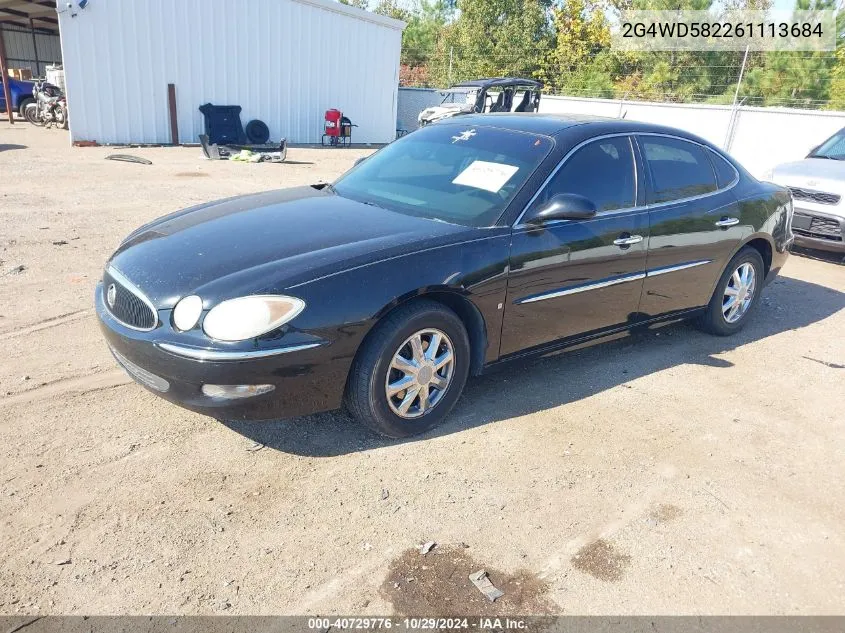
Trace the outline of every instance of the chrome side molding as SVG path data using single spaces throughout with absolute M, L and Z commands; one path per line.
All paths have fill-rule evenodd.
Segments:
M 598 289 L 629 282 L 644 279 L 647 275 L 644 273 L 635 273 L 587 284 L 565 288 L 563 289 L 531 296 L 515 301 L 516 304 L 525 304 L 554 298 Z
M 651 277 L 669 273 L 687 269 L 711 263 L 713 260 L 699 260 L 697 261 L 693 261 L 671 266 L 653 269 L 646 272 L 646 277 Z
M 653 269 L 640 273 L 636 273 L 610 278 L 595 282 L 574 286 L 539 294 L 516 300 L 514 303 L 518 305 L 540 301 L 583 292 L 595 290 L 620 284 L 679 271 L 711 263 L 713 260 L 698 260 L 675 265 Z

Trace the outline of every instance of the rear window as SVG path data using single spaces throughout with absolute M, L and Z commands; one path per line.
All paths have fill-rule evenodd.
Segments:
M 720 189 L 728 186 L 737 179 L 737 172 L 733 166 L 717 153 L 710 150 L 708 153 L 711 159 L 716 176 L 718 186 Z
M 651 202 L 658 203 L 671 201 L 705 194 L 717 190 L 717 185 L 715 175 L 709 159 L 701 146 L 674 138 L 653 136 L 641 136 L 641 141 L 646 160 L 650 170 L 654 189 Z
M 551 150 L 554 141 L 544 136 L 483 126 L 434 124 L 421 129 L 392 143 L 350 171 L 333 185 L 338 195 L 405 213 L 470 226 L 486 226 L 494 224 L 512 198 Z

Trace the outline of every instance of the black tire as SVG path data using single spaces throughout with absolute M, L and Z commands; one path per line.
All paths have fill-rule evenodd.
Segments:
M 21 101 L 18 112 L 22 118 L 26 119 L 26 113 L 25 115 L 26 106 L 30 104 L 35 102 L 34 98 L 30 97 Z
M 716 286 L 714 293 L 708 305 L 706 312 L 697 319 L 696 323 L 699 328 L 711 334 L 721 336 L 728 336 L 734 334 L 743 328 L 758 304 L 764 281 L 764 263 L 760 254 L 756 249 L 746 246 L 739 251 L 731 260 L 726 267 Z M 743 264 L 749 264 L 754 268 L 755 282 L 750 304 L 746 310 L 733 322 L 729 322 L 722 310 L 726 289 L 734 272 L 738 270 Z
M 258 145 L 265 144 L 268 142 L 270 134 L 268 126 L 263 121 L 255 119 L 248 122 L 245 128 L 245 133 L 249 142 L 249 143 Z
M 457 315 L 442 304 L 428 300 L 418 300 L 397 308 L 376 325 L 358 352 L 351 368 L 346 387 L 345 402 L 347 409 L 359 422 L 378 433 L 394 438 L 406 437 L 422 433 L 440 424 L 450 412 L 461 395 L 467 379 L 470 363 L 470 346 L 466 329 Z M 403 418 L 392 410 L 386 391 L 386 383 L 394 355 L 402 349 L 403 343 L 415 334 L 426 329 L 438 330 L 447 336 L 452 348 L 454 361 L 450 380 L 435 404 L 415 418 Z

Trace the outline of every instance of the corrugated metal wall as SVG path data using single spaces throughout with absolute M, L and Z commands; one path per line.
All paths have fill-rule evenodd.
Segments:
M 115 0 L 91 2 L 73 18 L 69 12 L 59 14 L 72 139 L 112 143 L 167 143 L 171 141 L 167 103 L 167 83 L 176 84 L 178 123 L 181 142 L 196 142 L 203 129 L 203 119 L 197 108 L 204 103 L 242 106 L 242 124 L 256 117 L 268 124 L 273 139 L 284 137 L 295 143 L 319 143 L 326 109 L 337 107 L 359 127 L 353 129 L 353 142 L 387 143 L 395 136 L 398 71 L 403 23 L 326 0 Z
M 60 39 L 58 35 L 35 32 L 35 43 L 37 47 L 37 58 L 34 50 L 32 31 L 4 24 L 2 28 L 6 49 L 6 54 L 9 68 L 29 68 L 34 76 L 44 77 L 47 65 L 62 63 Z M 36 58 L 39 62 L 36 67 Z

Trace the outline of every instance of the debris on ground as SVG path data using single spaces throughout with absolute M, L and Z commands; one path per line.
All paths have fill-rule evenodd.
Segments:
M 67 245 L 69 242 L 65 240 L 60 240 L 56 241 L 51 242 L 54 246 L 58 246 Z
M 549 597 L 549 586 L 535 574 L 524 570 L 508 572 L 497 569 L 487 563 L 474 560 L 465 548 L 455 545 L 438 544 L 427 556 L 421 556 L 419 547 L 409 548 L 390 563 L 387 575 L 380 588 L 380 595 L 389 602 L 397 615 L 411 615 L 431 617 L 456 617 L 470 613 L 482 616 L 502 616 L 523 614 L 548 615 L 559 612 L 559 608 Z M 493 602 L 477 589 L 468 577 L 481 568 L 496 580 L 496 585 L 504 594 Z
M 254 444 L 245 449 L 249 452 L 256 452 L 261 450 L 265 448 L 265 444 L 259 442 L 255 442 Z
M 21 273 L 26 270 L 26 266 L 24 265 L 19 265 L 3 274 L 7 275 L 12 274 L 17 274 Z
M 147 165 L 152 165 L 152 161 L 145 158 L 127 154 L 111 154 L 104 157 L 108 160 L 111 160 L 125 162 L 129 162 Z
M 423 544 L 420 548 L 420 554 L 424 556 L 430 552 L 436 545 L 435 541 L 430 541 Z
M 55 561 L 55 564 L 60 566 L 64 565 L 68 565 L 72 562 L 70 558 L 64 558 L 66 559 L 62 559 Z
M 386 500 L 388 499 L 390 494 L 388 489 L 384 488 L 383 488 L 381 492 L 381 498 L 382 500 Z
M 504 595 L 504 592 L 496 588 L 489 579 L 487 572 L 485 570 L 481 570 L 468 576 L 471 581 L 487 599 L 493 602 Z

